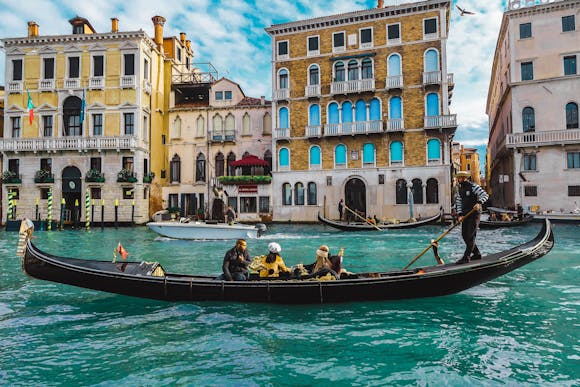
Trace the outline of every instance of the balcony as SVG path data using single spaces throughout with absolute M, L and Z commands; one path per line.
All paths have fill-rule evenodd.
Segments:
M 38 184 L 47 183 L 54 183 L 54 174 L 47 170 L 41 169 L 37 171 L 36 172 L 34 178 L 34 182 Z
M 20 184 L 22 183 L 21 176 L 21 175 L 15 173 L 15 172 L 8 170 L 7 170 L 2 173 L 2 183 L 8 185 L 13 185 Z
M 89 169 L 91 170 L 88 170 L 85 176 L 85 180 L 86 182 L 99 183 L 104 183 L 105 181 L 105 177 L 104 173 L 103 173 L 98 170 L 94 169 Z
M 93 90 L 96 89 L 104 89 L 105 84 L 104 79 L 103 77 L 91 77 L 89 80 L 89 89 Z
M 80 79 L 78 78 L 69 78 L 64 80 L 64 86 L 63 84 L 64 89 L 80 89 Z
M 306 137 L 321 137 L 322 131 L 322 126 L 320 125 L 309 125 L 311 126 L 306 126 Z
M 273 99 L 276 100 L 285 100 L 289 99 L 289 89 L 285 88 L 286 89 L 278 89 L 273 91 Z
M 404 120 L 402 119 L 388 119 L 386 122 L 386 131 L 389 132 L 399 132 L 404 130 Z
M 135 88 L 136 86 L 136 79 L 134 75 L 125 75 L 120 77 L 120 87 L 123 88 Z
M 119 151 L 122 149 L 135 150 L 137 147 L 144 148 L 146 144 L 138 144 L 136 137 L 89 137 L 69 136 L 71 137 L 47 138 L 30 138 L 26 139 L 20 138 L 10 138 L 0 139 L 0 152 L 46 152 L 69 151 L 76 151 L 80 152 L 94 150 L 100 151 L 103 150 L 115 150 Z
M 41 79 L 43 80 L 39 80 L 38 87 L 40 91 L 54 91 L 55 89 L 55 80 L 53 79 Z
M 308 97 L 319 97 L 321 94 L 321 86 L 319 85 L 311 85 L 305 87 L 305 96 Z
M 447 79 L 448 89 L 449 91 L 453 90 L 454 86 L 454 74 L 452 73 L 448 73 L 447 75 Z
M 209 136 L 211 142 L 235 142 L 236 140 L 236 131 L 231 129 L 230 130 L 214 131 L 210 131 Z
M 11 81 L 7 82 L 7 89 L 8 93 L 22 93 L 23 89 L 23 85 L 22 81 Z
M 402 74 L 397 76 L 390 76 L 386 78 L 386 88 L 387 90 L 394 89 L 402 89 L 403 87 L 403 78 Z
M 129 169 L 123 169 L 117 173 L 117 182 L 124 183 L 133 183 L 137 182 L 137 174 L 131 170 Z
M 383 132 L 382 121 L 367 121 L 351 122 L 328 124 L 324 125 L 324 136 L 332 136 L 353 135 L 360 134 L 379 133 Z
M 568 130 L 533 132 L 521 133 L 513 133 L 507 135 L 506 148 L 515 148 L 532 146 L 553 145 L 576 144 L 580 144 L 580 129 L 570 129 Z
M 354 80 L 335 82 L 331 82 L 331 94 L 341 94 L 358 93 L 368 91 L 375 91 L 375 80 L 371 78 L 370 79 Z
M 424 117 L 424 129 L 430 129 L 449 128 L 457 126 L 456 119 L 456 115 L 455 114 L 451 115 L 427 116 Z
M 433 71 L 429 72 L 423 72 L 423 85 L 430 85 L 441 84 L 442 74 L 441 76 L 441 71 Z
M 275 131 L 275 138 L 278 139 L 289 139 L 290 137 L 290 129 L 288 128 L 276 128 Z
M 143 89 L 145 93 L 150 94 L 151 94 L 152 90 L 152 86 L 150 82 L 149 81 L 145 79 L 144 81 L 143 79 Z

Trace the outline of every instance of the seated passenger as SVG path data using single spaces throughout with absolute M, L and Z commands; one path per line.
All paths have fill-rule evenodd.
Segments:
M 262 266 L 259 271 L 259 275 L 261 278 L 270 277 L 279 277 L 280 273 L 284 273 L 289 274 L 290 270 L 286 267 L 281 256 L 279 254 L 281 250 L 281 246 L 275 242 L 271 242 L 268 246 L 269 254 L 263 259 Z
M 332 270 L 332 264 L 329 258 L 329 248 L 325 245 L 321 245 L 316 252 L 316 259 L 315 263 L 309 265 L 305 265 L 310 274 L 314 274 L 323 271 L 327 271 Z

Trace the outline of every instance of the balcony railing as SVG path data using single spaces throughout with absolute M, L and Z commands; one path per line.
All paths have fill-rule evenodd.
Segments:
M 105 84 L 104 79 L 103 77 L 93 77 L 89 79 L 89 89 L 104 89 Z
M 423 83 L 424 85 L 435 84 L 440 84 L 442 79 L 441 75 L 441 71 L 432 71 L 430 72 L 423 72 Z
M 355 80 L 336 82 L 331 82 L 331 94 L 342 94 L 355 93 L 367 91 L 373 91 L 375 88 L 375 80 L 372 78 L 369 79 Z
M 319 85 L 310 85 L 305 87 L 305 96 L 308 97 L 317 97 L 321 95 L 321 86 Z
M 397 76 L 390 76 L 386 78 L 386 88 L 389 89 L 399 89 L 403 87 L 403 78 L 402 74 Z
M 84 137 L 70 136 L 72 137 L 48 138 L 32 138 L 28 139 L 16 138 L 10 138 L 0 139 L 0 151 L 5 152 L 21 152 L 58 151 L 73 151 L 106 150 L 134 149 L 138 146 L 136 137 Z
M 237 131 L 229 129 L 231 130 L 214 131 L 210 131 L 209 138 L 210 138 L 212 142 L 220 142 L 227 141 L 234 142 L 236 139 L 236 132 Z
M 506 146 L 509 148 L 513 148 L 530 146 L 547 145 L 578 144 L 580 143 L 580 129 L 568 129 L 570 130 L 549 131 L 518 133 L 507 134 Z
M 120 77 L 120 87 L 123 88 L 135 88 L 136 86 L 136 79 L 134 75 L 125 75 Z
M 289 99 L 289 89 L 285 88 L 287 89 L 278 89 L 273 91 L 273 96 L 274 100 L 284 100 Z
M 451 87 L 455 86 L 454 85 L 454 74 L 452 73 L 448 73 L 447 76 L 447 84 Z
M 80 79 L 78 78 L 70 78 L 64 80 L 64 88 L 67 89 L 79 89 L 80 87 Z
M 23 85 L 22 81 L 11 81 L 7 82 L 7 89 L 9 93 L 21 93 L 23 90 Z
M 322 133 L 322 126 L 320 125 L 309 125 L 311 126 L 306 126 L 306 137 L 320 137 Z
M 404 129 L 404 120 L 402 119 L 388 119 L 386 122 L 386 131 L 389 132 L 394 132 L 403 131 Z
M 427 129 L 439 128 L 448 127 L 457 127 L 456 118 L 456 114 L 453 115 L 426 116 L 424 118 L 424 127 Z
M 277 128 L 276 127 L 275 132 L 276 139 L 288 139 L 290 136 L 290 129 L 288 128 Z
M 354 135 L 358 134 L 379 133 L 383 131 L 382 121 L 379 120 L 375 121 L 366 121 L 352 122 L 340 123 L 326 124 L 324 127 L 324 136 Z
M 39 80 L 39 82 L 38 87 L 40 91 L 53 91 L 55 88 L 55 80 L 53 79 L 41 79 L 43 80 Z

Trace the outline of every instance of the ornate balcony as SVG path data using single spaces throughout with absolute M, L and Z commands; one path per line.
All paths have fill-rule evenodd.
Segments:
M 308 97 L 319 97 L 321 94 L 321 86 L 319 85 L 310 85 L 305 87 L 305 96 Z
M 104 89 L 105 84 L 104 79 L 103 77 L 93 77 L 89 79 L 89 89 Z
M 125 75 L 120 77 L 120 87 L 123 88 L 135 88 L 136 86 L 136 79 L 134 75 Z
M 427 85 L 440 84 L 442 79 L 441 71 L 432 71 L 430 72 L 423 72 L 423 85 Z
M 64 89 L 80 89 L 80 79 L 78 78 L 69 78 L 64 80 Z
M 39 80 L 38 85 L 39 90 L 42 91 L 54 91 L 55 89 L 55 80 L 53 79 L 41 79 L 43 80 Z
M 290 129 L 288 128 L 276 128 L 275 131 L 275 138 L 278 139 L 289 139 L 290 137 Z
M 368 91 L 375 91 L 375 80 L 372 78 L 369 79 L 355 80 L 336 82 L 331 82 L 331 94 L 341 94 L 358 93 Z
M 576 144 L 580 144 L 580 129 L 570 129 L 566 130 L 517 133 L 507 134 L 506 148 L 515 148 L 532 146 L 553 145 Z
M 386 131 L 389 132 L 396 132 L 403 131 L 404 129 L 404 120 L 402 119 L 388 119 L 386 122 Z
M 21 184 L 22 180 L 21 179 L 21 175 L 15 173 L 15 172 L 8 170 L 7 170 L 2 173 L 2 183 L 7 184 L 13 185 L 17 184 Z
M 310 126 L 306 126 L 306 137 L 321 137 L 322 131 L 322 126 L 320 125 L 308 125 Z
M 424 129 L 431 129 L 448 128 L 457 126 L 456 119 L 456 115 L 455 114 L 451 115 L 427 116 L 424 117 Z
M 368 121 L 350 122 L 342 123 L 326 124 L 324 127 L 324 136 L 332 136 L 353 135 L 360 134 L 379 133 L 383 131 L 382 121 Z
M 286 89 L 278 89 L 273 91 L 273 99 L 276 100 L 285 100 L 289 99 L 289 89 L 285 88 Z
M 403 78 L 402 74 L 397 76 L 390 76 L 386 78 L 386 89 L 399 89 L 403 88 Z
M 0 151 L 5 152 L 42 152 L 73 151 L 80 152 L 94 150 L 100 151 L 103 150 L 119 150 L 124 149 L 133 150 L 138 147 L 145 148 L 145 144 L 140 144 L 135 137 L 91 137 L 69 136 L 71 137 L 47 138 L 8 138 L 0 139 Z
M 49 171 L 43 169 L 39 169 L 41 170 L 36 171 L 34 178 L 34 182 L 38 184 L 43 183 L 54 183 L 54 174 L 53 174 Z
M 91 169 L 86 173 L 85 177 L 85 181 L 88 182 L 99 183 L 103 183 L 105 182 L 105 178 L 104 173 L 101 172 L 95 169 Z
M 23 85 L 22 81 L 11 81 L 7 82 L 7 89 L 8 93 L 22 93 L 23 89 Z
M 124 183 L 133 183 L 137 182 L 137 174 L 131 170 L 129 169 L 123 169 L 117 173 L 117 182 Z
M 231 130 L 214 131 L 210 131 L 209 135 L 210 141 L 215 142 L 235 142 L 236 140 L 236 132 L 237 131 L 229 129 Z

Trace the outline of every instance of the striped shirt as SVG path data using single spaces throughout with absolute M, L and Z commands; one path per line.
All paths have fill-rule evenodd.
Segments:
M 477 202 L 481 204 L 485 203 L 489 197 L 487 193 L 477 184 L 470 182 L 466 183 L 471 185 L 471 191 L 475 194 L 477 198 Z M 461 186 L 456 195 L 456 206 L 457 214 L 462 214 L 462 200 L 460 192 L 462 191 Z

